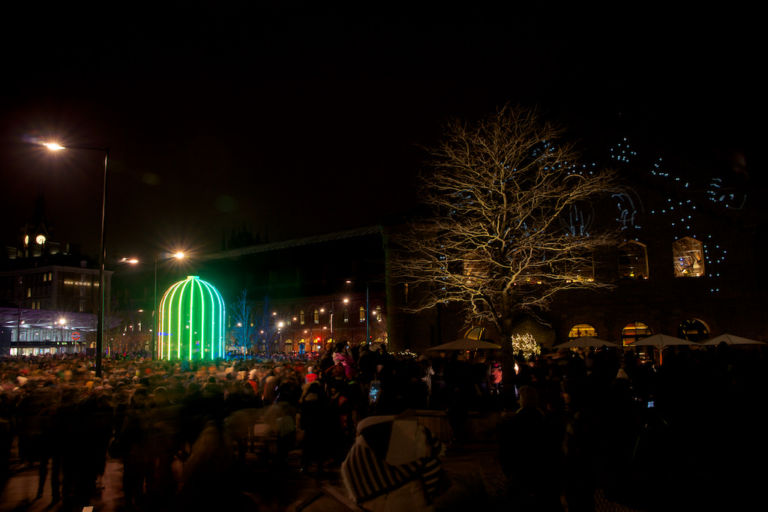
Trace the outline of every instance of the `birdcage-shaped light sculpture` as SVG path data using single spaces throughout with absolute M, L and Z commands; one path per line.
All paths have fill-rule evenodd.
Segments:
M 214 286 L 196 276 L 188 276 L 185 280 L 177 282 L 168 288 L 159 304 L 158 319 L 158 329 L 156 341 L 157 358 L 163 360 L 213 360 L 224 357 L 225 343 L 224 327 L 225 319 L 225 305 L 222 296 Z

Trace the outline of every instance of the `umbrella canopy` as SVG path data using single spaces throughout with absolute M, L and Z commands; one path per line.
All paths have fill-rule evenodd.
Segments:
M 719 345 L 719 343 L 724 342 L 730 345 L 757 345 L 764 344 L 764 342 L 750 339 L 726 333 L 719 336 L 710 339 L 702 343 L 704 345 Z
M 580 348 L 591 347 L 618 347 L 618 345 L 612 342 L 593 337 L 578 337 L 552 347 L 556 349 L 582 347 Z
M 428 348 L 427 350 L 434 351 L 460 351 L 469 350 L 492 349 L 501 349 L 501 346 L 496 344 L 481 340 L 477 340 L 462 338 L 437 346 Z
M 698 344 L 684 339 L 662 334 L 658 334 L 645 338 L 644 338 L 633 343 L 629 346 L 653 346 L 662 349 L 669 346 L 679 346 L 686 345 L 684 346 L 698 345 Z

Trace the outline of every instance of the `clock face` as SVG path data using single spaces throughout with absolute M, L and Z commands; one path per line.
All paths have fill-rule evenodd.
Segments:
M 47 238 L 43 235 L 41 234 L 36 236 L 35 240 L 38 245 L 41 245 L 45 243 L 46 239 Z

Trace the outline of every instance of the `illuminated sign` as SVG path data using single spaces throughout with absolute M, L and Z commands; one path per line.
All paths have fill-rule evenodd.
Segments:
M 224 339 L 225 305 L 222 297 L 215 287 L 196 276 L 188 276 L 186 280 L 180 281 L 168 288 L 159 304 L 159 330 L 156 343 L 159 359 L 213 360 L 224 356 Z

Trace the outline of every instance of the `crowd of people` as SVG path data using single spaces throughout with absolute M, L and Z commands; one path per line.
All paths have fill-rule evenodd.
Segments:
M 629 350 L 602 349 L 578 355 L 571 352 L 538 359 L 533 365 L 521 364 L 513 379 L 518 401 L 517 410 L 500 421 L 500 459 L 509 483 L 509 498 L 525 510 L 564 510 L 596 510 L 597 489 L 609 500 L 636 506 L 638 510 L 721 509 L 740 510 L 758 496 L 766 473 L 752 469 L 763 464 L 768 451 L 768 424 L 760 406 L 768 390 L 768 351 L 763 347 L 742 348 L 722 344 L 718 347 L 665 349 L 662 365 L 659 358 Z
M 559 352 L 528 361 L 518 357 L 514 366 L 482 357 L 465 358 L 456 353 L 430 358 L 388 353 L 385 347 L 353 346 L 339 342 L 317 355 L 207 362 L 157 361 L 130 357 L 104 360 L 103 377 L 96 377 L 91 360 L 81 355 L 10 358 L 0 361 L 0 482 L 8 479 L 12 454 L 39 471 L 38 498 L 49 485 L 52 499 L 72 511 L 88 504 L 98 490 L 108 457 L 123 463 L 123 489 L 127 506 L 145 510 L 222 505 L 223 498 L 235 507 L 243 497 L 240 477 L 247 455 L 255 451 L 272 471 L 302 471 L 322 478 L 327 468 L 340 466 L 355 442 L 359 423 L 367 417 L 401 414 L 405 410 L 432 409 L 444 411 L 453 431 L 452 442 L 471 441 L 467 424 L 470 411 L 498 414 L 499 460 L 508 480 L 508 498 L 522 510 L 593 510 L 597 487 L 616 500 L 644 504 L 657 502 L 668 495 L 687 495 L 688 502 L 723 498 L 716 483 L 734 486 L 751 480 L 741 469 L 742 458 L 765 456 L 764 427 L 759 405 L 768 388 L 768 355 L 762 349 L 743 351 L 724 346 L 709 350 L 679 350 L 665 354 L 663 366 L 640 358 L 632 351 Z M 298 448 L 301 454 L 296 468 L 288 467 L 289 453 Z M 261 437 L 253 428 L 262 424 Z
M 330 465 L 340 465 L 354 440 L 357 421 L 372 414 L 385 414 L 428 405 L 428 382 L 422 378 L 429 363 L 409 353 L 391 354 L 383 347 L 350 347 L 343 341 L 318 354 L 295 357 L 275 357 L 213 362 L 157 361 L 131 356 L 104 360 L 102 378 L 97 377 L 91 360 L 82 355 L 8 358 L 0 362 L 0 473 L 4 482 L 8 476 L 13 445 L 20 460 L 39 469 L 38 499 L 43 496 L 48 485 L 54 502 L 63 501 L 65 508 L 74 510 L 88 504 L 98 487 L 108 456 L 123 462 L 123 488 L 127 505 L 139 508 L 165 508 L 210 500 L 210 489 L 219 489 L 215 499 L 236 494 L 237 472 L 249 451 L 260 448 L 270 469 L 285 468 L 290 450 L 301 448 L 300 470 L 319 475 Z M 260 440 L 254 434 L 254 424 L 265 426 Z

